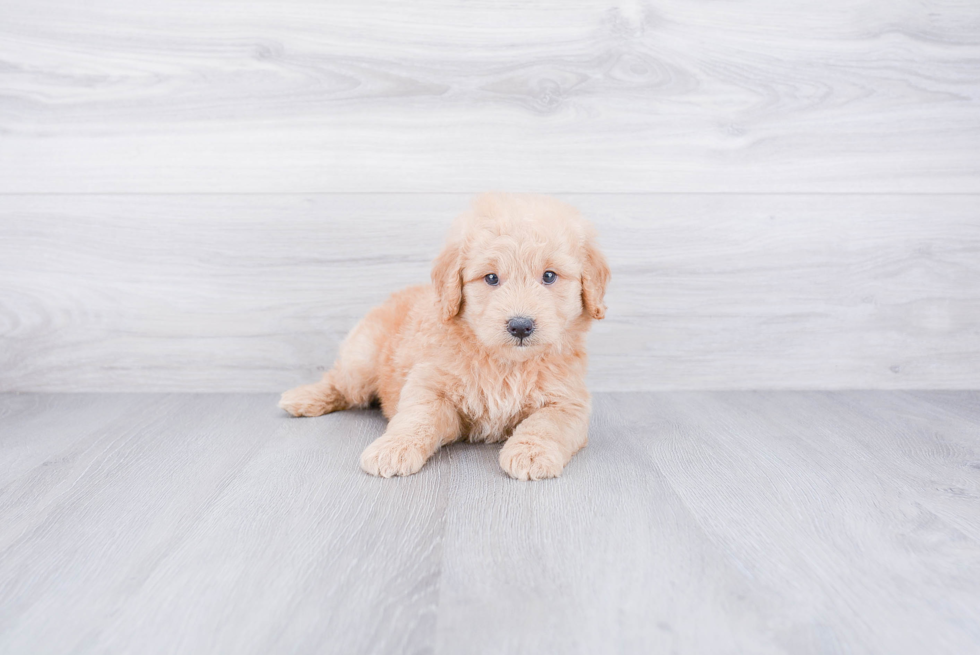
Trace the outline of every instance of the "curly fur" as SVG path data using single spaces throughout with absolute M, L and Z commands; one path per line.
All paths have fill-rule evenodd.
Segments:
M 334 367 L 318 382 L 284 392 L 279 406 L 295 416 L 314 416 L 379 401 L 389 424 L 385 433 L 365 450 L 360 461 L 365 472 L 386 477 L 416 473 L 441 446 L 463 438 L 473 441 L 506 441 L 500 453 L 500 465 L 512 477 L 525 480 L 558 477 L 571 456 L 586 444 L 590 401 L 585 383 L 586 361 L 585 337 L 592 320 L 604 318 L 603 296 L 611 274 L 590 225 L 571 207 L 550 197 L 485 193 L 454 222 L 445 246 L 433 264 L 431 285 L 411 287 L 393 294 L 385 303 L 369 312 L 345 339 Z M 517 315 L 534 319 L 535 331 L 523 343 L 507 332 L 507 321 Z M 558 280 L 549 286 L 541 281 L 546 269 L 558 273 Z M 489 272 L 499 275 L 499 285 L 490 287 L 483 279 Z

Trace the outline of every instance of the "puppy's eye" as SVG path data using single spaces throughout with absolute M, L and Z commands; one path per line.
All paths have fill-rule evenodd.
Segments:
M 484 276 L 484 279 L 488 285 L 493 286 L 497 286 L 499 283 L 499 279 L 497 275 L 493 273 L 491 273 Z
M 549 270 L 544 273 L 542 279 L 545 285 L 549 285 L 553 284 L 557 280 L 558 276 L 555 272 Z

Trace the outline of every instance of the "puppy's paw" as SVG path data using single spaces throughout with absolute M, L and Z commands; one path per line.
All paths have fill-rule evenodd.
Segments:
M 409 438 L 384 435 L 373 442 L 362 454 L 360 461 L 361 468 L 366 472 L 372 475 L 388 478 L 394 476 L 404 476 L 411 475 L 419 471 L 431 455 L 425 445 Z
M 283 393 L 277 406 L 294 416 L 316 417 L 342 409 L 337 392 L 331 387 L 320 383 L 299 386 Z
M 560 476 L 564 467 L 565 459 L 558 445 L 553 442 L 524 437 L 511 437 L 505 444 L 501 450 L 499 460 L 501 468 L 515 479 L 524 480 L 538 480 Z

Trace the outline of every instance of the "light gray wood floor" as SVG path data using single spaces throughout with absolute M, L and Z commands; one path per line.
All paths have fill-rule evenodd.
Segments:
M 385 426 L 374 411 L 347 412 L 315 419 L 289 419 L 276 409 L 274 395 L 0 395 L 0 653 L 410 653 L 980 653 L 980 392 L 696 392 L 599 394 L 596 398 L 590 446 L 574 458 L 562 479 L 538 483 L 510 481 L 496 466 L 497 446 L 459 444 L 444 450 L 415 477 L 389 480 L 372 479 L 357 468 L 357 455 Z

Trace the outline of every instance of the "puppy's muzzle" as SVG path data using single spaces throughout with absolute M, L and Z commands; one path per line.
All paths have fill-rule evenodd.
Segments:
M 520 340 L 521 342 L 532 334 L 535 328 L 534 321 L 529 318 L 520 316 L 509 319 L 507 326 L 507 331 L 514 337 Z

